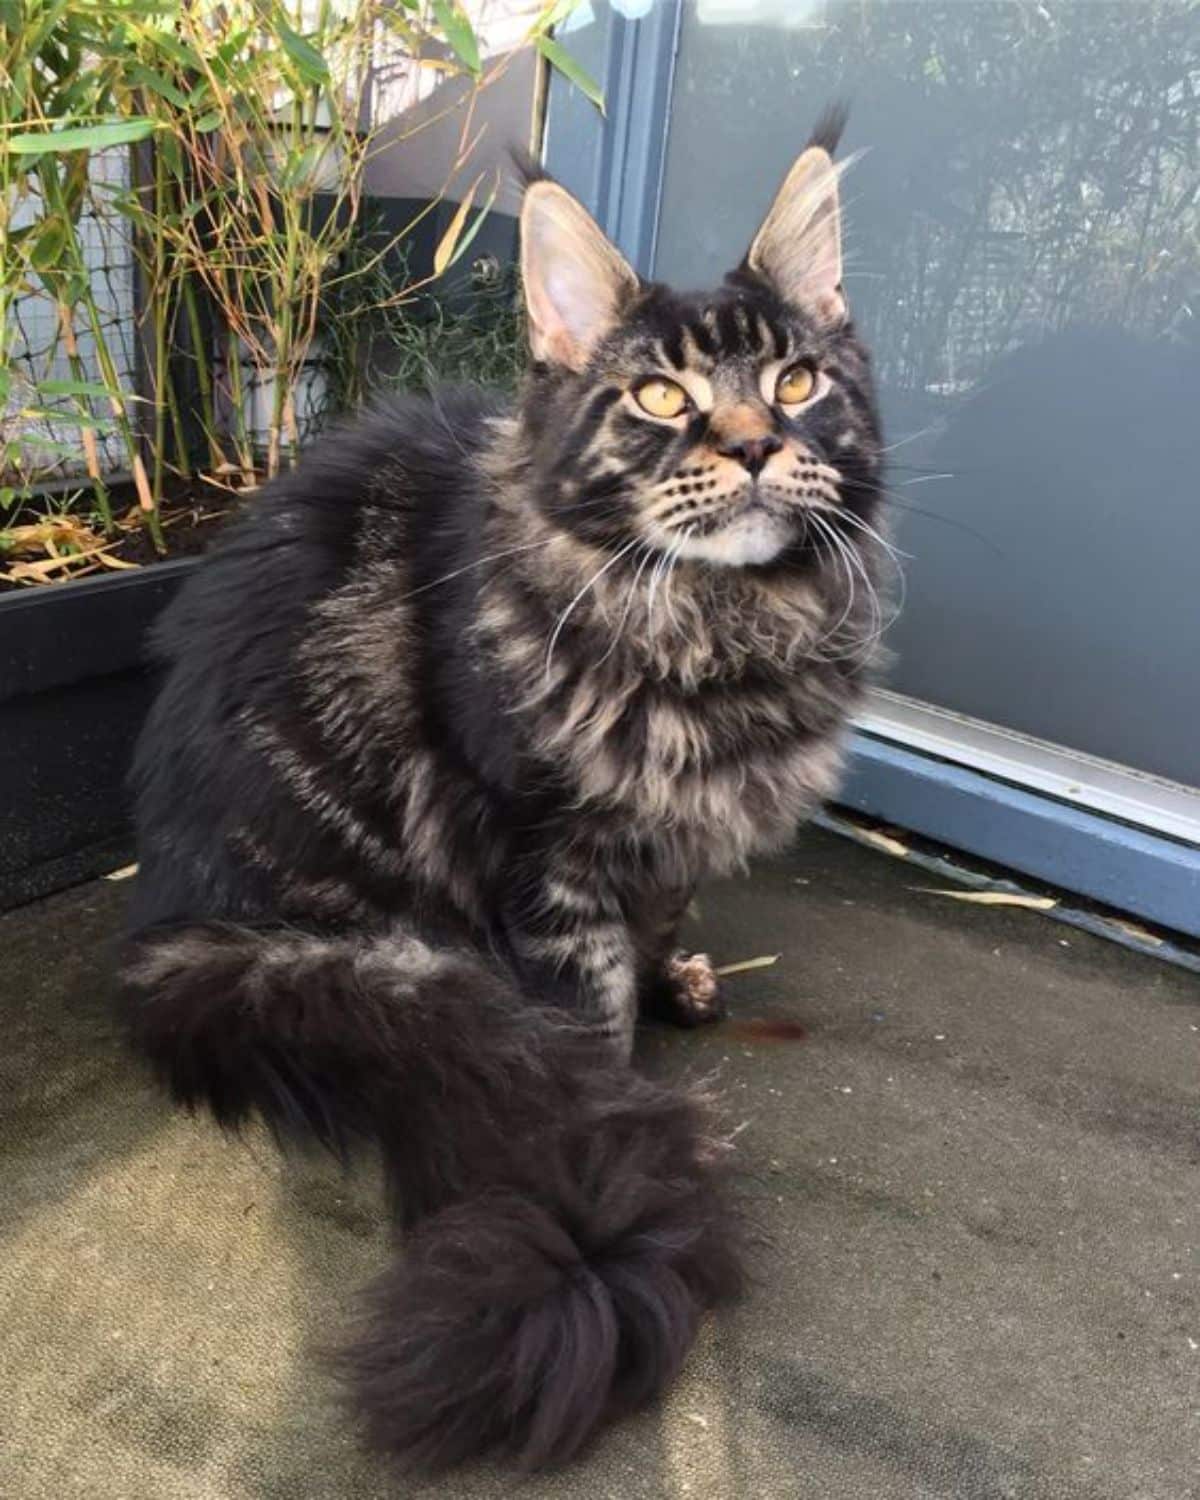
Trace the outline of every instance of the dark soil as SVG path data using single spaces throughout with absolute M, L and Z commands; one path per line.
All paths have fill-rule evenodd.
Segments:
M 199 483 L 182 489 L 164 500 L 160 510 L 165 550 L 158 550 L 149 532 L 140 524 L 120 529 L 110 542 L 108 551 L 119 560 L 145 567 L 202 554 L 245 500 L 231 492 Z M 0 552 L 0 593 L 52 588 L 79 575 L 70 573 L 55 582 L 32 584 L 11 581 L 3 575 L 4 556 Z M 134 496 L 113 492 L 113 513 L 124 522 L 137 515 Z M 36 521 L 36 513 L 27 509 L 20 519 L 24 522 Z M 87 577 L 106 576 L 108 570 L 100 568 L 83 575 Z
M 202 554 L 231 517 L 239 502 L 234 496 L 222 496 L 222 508 L 217 511 L 213 498 L 207 498 L 203 504 L 178 504 L 164 505 L 162 515 L 166 553 L 159 553 L 149 533 L 143 529 L 127 532 L 114 550 L 124 560 L 146 565 Z

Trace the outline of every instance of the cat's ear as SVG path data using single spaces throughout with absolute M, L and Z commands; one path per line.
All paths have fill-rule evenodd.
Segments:
M 847 310 L 842 284 L 841 231 L 838 172 L 828 152 L 821 145 L 812 145 L 794 162 L 750 248 L 745 263 L 749 269 L 772 285 L 785 300 L 814 313 L 822 322 L 835 325 L 843 321 Z
M 578 201 L 556 183 L 545 179 L 532 182 L 525 192 L 521 213 L 521 271 L 533 358 L 581 370 L 600 341 L 619 319 L 623 306 L 640 286 L 635 272 Z

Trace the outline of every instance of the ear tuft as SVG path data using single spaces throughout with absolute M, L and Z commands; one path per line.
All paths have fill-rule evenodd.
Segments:
M 836 153 L 849 118 L 849 105 L 844 101 L 835 101 L 826 106 L 815 123 L 807 143 L 808 146 L 821 146 L 832 158 Z
M 624 306 L 640 287 L 636 274 L 579 202 L 550 178 L 531 181 L 524 196 L 521 215 L 521 269 L 533 358 L 581 370 L 598 344 L 620 318 Z
M 518 184 L 524 193 L 535 181 L 553 180 L 542 164 L 528 147 L 514 142 L 508 147 L 508 152 Z
M 772 284 L 782 297 L 816 315 L 821 322 L 835 325 L 844 320 L 847 311 L 843 292 L 838 171 L 823 145 L 809 145 L 791 168 L 749 250 L 746 261 L 748 268 Z

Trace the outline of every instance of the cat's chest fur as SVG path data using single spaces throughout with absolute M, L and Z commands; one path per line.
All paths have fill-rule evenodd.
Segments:
M 863 660 L 829 648 L 831 625 L 846 614 L 845 602 L 809 582 L 772 589 L 741 578 L 701 573 L 678 579 L 664 599 L 594 586 L 569 614 L 564 610 L 597 565 L 552 540 L 487 575 L 443 558 L 432 576 L 448 583 L 422 591 L 399 563 L 405 552 L 392 538 L 382 556 L 313 609 L 298 659 L 302 715 L 317 726 L 337 795 L 388 813 L 378 832 L 410 880 L 449 895 L 460 910 L 479 913 L 516 851 L 539 843 L 543 826 L 552 821 L 555 841 L 586 849 L 611 884 L 642 867 L 658 884 L 679 885 L 738 868 L 753 854 L 780 847 L 837 785 L 842 725 L 858 694 Z M 479 556 L 529 544 L 523 538 L 480 538 Z
M 786 599 L 715 594 L 678 600 L 673 611 L 647 612 L 643 601 L 597 601 L 589 615 L 555 642 L 553 629 L 532 630 L 513 588 L 501 581 L 481 599 L 476 632 L 484 672 L 504 682 L 509 709 L 533 763 L 556 782 L 565 801 L 619 843 L 647 842 L 679 878 L 692 879 L 737 868 L 752 854 L 779 847 L 790 838 L 798 821 L 834 791 L 840 762 L 839 729 L 855 690 L 845 663 L 823 657 L 819 648 L 827 623 L 825 605 L 814 590 L 795 591 Z M 610 642 L 609 618 L 619 609 L 620 633 Z
M 798 821 L 834 791 L 840 757 L 836 741 L 827 731 L 814 732 L 805 721 L 804 691 L 765 693 L 732 689 L 698 697 L 664 691 L 661 686 L 634 692 L 622 707 L 600 708 L 587 718 L 546 719 L 539 726 L 544 748 L 573 788 L 583 817 L 589 809 L 635 836 L 647 837 L 682 875 L 692 879 L 737 868 L 752 854 L 778 848 L 790 838 Z M 584 680 L 576 690 L 581 700 L 593 697 Z

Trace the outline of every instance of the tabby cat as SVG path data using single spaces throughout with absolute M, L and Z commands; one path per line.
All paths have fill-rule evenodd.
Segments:
M 436 1466 L 487 1453 L 533 1468 L 569 1459 L 604 1422 L 651 1399 L 676 1375 L 703 1311 L 736 1293 L 741 1275 L 719 1144 L 702 1097 L 641 1078 L 628 1064 L 638 1006 L 693 1023 L 719 1013 L 710 962 L 675 952 L 675 930 L 696 882 L 782 845 L 837 782 L 840 737 L 878 635 L 880 447 L 868 362 L 843 300 L 835 147 L 841 122 L 828 116 L 791 170 L 743 262 L 716 291 L 684 295 L 640 279 L 572 196 L 536 174 L 523 196 L 521 272 L 533 361 L 515 409 L 463 390 L 404 400 L 325 440 L 250 506 L 171 607 L 157 638 L 169 668 L 136 757 L 140 852 L 124 991 L 134 1035 L 177 1099 L 235 1127 L 253 1113 L 340 1151 L 373 1141 L 385 1162 L 404 1251 L 371 1293 L 346 1369 L 369 1441 L 409 1465 Z

